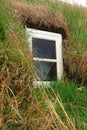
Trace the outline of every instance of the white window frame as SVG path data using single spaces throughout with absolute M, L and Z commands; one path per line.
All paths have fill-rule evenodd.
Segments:
M 55 33 L 44 31 L 34 29 L 28 28 L 26 28 L 27 35 L 29 46 L 31 50 L 32 53 L 32 38 L 38 38 L 47 40 L 51 40 L 55 41 L 56 47 L 56 59 L 41 58 L 39 58 L 33 57 L 33 61 L 40 61 L 53 62 L 57 64 L 57 69 L 56 67 L 57 73 L 57 78 L 60 80 L 63 74 L 63 67 L 62 52 L 62 38 L 61 34 Z M 49 85 L 50 83 L 50 81 L 38 81 L 34 80 L 34 86 L 40 85 L 44 84 L 42 85 Z

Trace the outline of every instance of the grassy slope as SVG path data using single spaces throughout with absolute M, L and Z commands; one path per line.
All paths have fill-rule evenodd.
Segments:
M 42 5 L 41 4 L 51 8 L 52 10 L 58 12 L 56 11 L 60 12 L 63 16 L 65 20 L 68 24 L 69 31 L 70 35 L 70 40 L 71 44 L 73 44 L 77 50 L 79 54 L 80 53 L 81 55 L 81 51 L 85 50 L 83 51 L 86 51 L 83 53 L 87 54 L 87 36 L 86 38 L 87 32 L 86 26 L 87 22 L 87 11 L 83 8 L 75 6 L 72 6 L 67 4 L 63 4 L 59 2 L 50 2 L 50 0 L 44 1 L 46 0 L 41 0 L 43 1 L 39 0 L 38 1 L 32 0 L 33 1 L 29 0 L 28 1 L 28 2 L 32 2 L 34 4 L 38 4 Z M 79 47 L 81 50 L 78 49 L 78 45 Z
M 66 110 L 66 112 L 73 123 L 73 124 L 76 128 L 76 130 L 86 130 L 87 128 L 87 114 L 86 116 L 87 110 L 87 89 L 81 86 L 78 90 L 78 85 L 75 83 L 70 83 L 70 84 L 66 82 L 67 83 L 63 82 L 65 83 L 59 83 L 57 82 L 53 84 L 52 83 L 51 88 L 45 89 L 45 93 L 43 89 L 41 94 L 41 89 L 40 91 L 36 90 L 35 89 L 35 93 L 37 96 L 37 100 L 39 100 L 40 104 L 40 105 L 44 106 L 44 102 L 47 102 L 47 104 L 51 109 L 50 102 L 51 102 L 55 109 L 57 113 L 65 124 L 68 126 L 68 129 L 73 129 L 71 130 L 75 129 L 71 127 L 73 125 L 69 125 L 67 122 L 67 118 L 65 113 Z M 62 109 L 61 105 L 63 105 L 63 106 L 65 110 L 65 111 Z M 44 98 L 44 100 L 46 100 L 48 101 L 44 101 L 40 99 L 43 99 L 43 96 Z M 49 101 L 47 99 L 47 98 L 51 100 Z M 43 95 L 44 92 L 44 96 Z M 60 99 L 60 103 L 59 101 Z
M 59 3 L 53 3 L 48 0 L 40 1 L 41 0 L 36 1 L 34 0 L 30 1 L 28 0 L 28 2 L 32 2 L 34 4 L 41 4 L 51 8 L 52 10 L 57 12 L 58 10 L 63 15 L 65 20 L 68 24 L 69 31 L 70 35 L 70 45 L 71 43 L 74 47 L 74 55 L 84 56 L 84 58 L 87 54 L 87 36 L 86 38 L 87 32 L 87 28 L 86 30 L 87 22 L 87 11 L 83 8 L 75 6 L 74 7 L 69 5 L 64 4 L 57 2 Z M 82 88 L 81 91 L 77 89 L 78 87 L 78 85 L 73 83 L 69 84 L 70 83 L 64 83 L 60 84 L 54 83 L 56 84 L 52 85 L 53 89 L 54 89 L 55 93 L 58 97 L 59 94 L 63 102 L 63 104 L 67 112 L 72 119 L 73 117 L 73 121 L 75 121 L 76 128 L 79 130 L 82 129 L 86 129 L 87 127 L 87 116 L 86 118 L 87 108 L 86 106 L 87 102 L 87 91 L 86 89 L 85 91 L 83 86 L 79 86 Z M 55 106 L 58 113 L 61 117 L 65 119 L 63 115 L 61 110 L 60 110 L 58 102 L 54 98 L 51 98 L 55 96 L 54 95 L 52 89 L 50 94 L 50 90 L 47 90 L 47 92 L 50 97 L 50 99 L 52 99 L 52 102 Z M 40 100 L 41 100 L 41 95 L 39 96 Z
M 0 90 L 1 88 L 0 95 L 0 125 L 2 130 L 6 129 L 7 130 L 13 130 L 22 129 L 26 130 L 29 129 L 33 130 L 36 129 L 41 130 L 41 129 L 45 130 L 45 129 L 49 130 L 53 129 L 54 130 L 58 130 L 56 129 L 63 130 L 61 129 L 67 130 L 72 129 L 70 130 L 75 130 L 75 126 L 77 130 L 86 130 L 87 128 L 87 93 L 87 89 L 85 89 L 81 84 L 80 89 L 76 89 L 79 87 L 76 83 L 69 83 L 66 81 L 61 82 L 63 83 L 58 83 L 52 84 L 52 87 L 48 89 L 41 88 L 40 90 L 37 89 L 32 92 L 31 87 L 32 86 L 31 81 L 30 82 L 31 78 L 29 75 L 31 75 L 30 69 L 31 67 L 30 62 L 28 62 L 27 48 L 25 44 L 25 39 L 23 31 L 24 31 L 22 27 L 20 27 L 20 25 L 18 21 L 14 21 L 3 9 L 3 2 L 1 7 L 1 4 L 0 7 L 0 16 L 1 22 L 0 20 L 0 25 L 2 25 L 3 32 L 0 36 Z M 50 7 L 55 11 L 61 11 L 63 14 L 65 19 L 68 23 L 70 33 L 71 43 L 75 46 L 80 46 L 76 48 L 77 52 L 74 52 L 81 56 L 81 51 L 79 51 L 79 47 L 83 51 L 84 49 L 84 56 L 86 55 L 87 51 L 87 42 L 86 32 L 87 34 L 86 25 L 86 12 L 82 9 L 80 9 L 76 7 L 73 8 L 67 5 L 63 5 L 58 3 L 53 4 L 48 1 L 49 2 L 45 1 L 38 0 L 36 3 L 36 0 L 32 0 L 33 4 L 37 3 L 42 4 L 43 4 Z M 15 33 L 9 38 L 11 39 L 8 39 L 8 35 L 10 31 Z M 19 38 L 23 36 L 22 40 Z M 9 29 L 13 29 L 15 31 L 13 31 Z M 32 93 L 33 95 L 33 100 L 32 97 Z M 78 22 L 81 21 L 80 23 Z

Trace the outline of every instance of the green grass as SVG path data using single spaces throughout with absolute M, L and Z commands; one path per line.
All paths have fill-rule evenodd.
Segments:
M 52 83 L 50 88 L 46 88 L 45 91 L 48 96 L 48 97 L 52 103 L 55 108 L 55 110 L 65 124 L 67 123 L 66 118 L 66 116 L 59 103 L 57 100 L 58 97 L 60 101 L 65 109 L 65 110 L 69 117 L 71 119 L 75 126 L 77 130 L 86 130 L 87 128 L 87 113 L 86 115 L 87 111 L 87 91 L 86 87 L 82 87 L 81 85 L 78 89 L 78 84 L 73 82 L 74 83 L 70 83 L 64 82 L 65 83 L 54 82 L 56 83 Z M 44 99 L 46 95 L 43 96 L 43 92 L 45 95 L 43 88 L 42 91 L 37 89 L 37 90 L 34 91 L 34 95 L 35 94 L 37 98 L 36 98 L 40 103 L 41 106 L 45 108 L 45 105 L 44 105 L 46 101 L 45 100 L 47 99 L 43 100 Z M 85 127 L 84 125 L 85 123 Z
M 0 27 L 2 31 L 0 35 L 0 129 L 3 130 L 28 130 L 26 129 L 35 130 L 33 129 L 42 130 L 52 130 L 87 130 L 87 88 L 81 84 L 78 85 L 76 82 L 71 82 L 67 81 L 64 79 L 60 82 L 56 81 L 55 83 L 51 83 L 51 87 L 49 88 L 45 88 L 42 86 L 39 88 L 33 90 L 32 84 L 32 80 L 34 71 L 30 58 L 28 54 L 28 49 L 25 36 L 23 27 L 21 27 L 19 21 L 16 21 L 4 10 L 3 1 L 0 4 Z M 87 50 L 87 35 L 86 37 L 87 31 L 86 27 L 87 21 L 86 12 L 84 9 L 76 7 L 72 7 L 61 3 L 52 3 L 46 0 L 41 1 L 39 0 L 38 1 L 34 0 L 28 0 L 26 1 L 31 2 L 34 4 L 42 4 L 46 6 L 49 6 L 54 11 L 59 11 L 63 14 L 64 18 L 68 24 L 70 35 L 70 42 L 76 49 L 75 55 L 76 54 L 77 54 L 81 56 L 81 52 L 83 52 L 82 56 L 83 55 L 86 56 Z M 13 33 L 11 32 L 11 36 L 9 40 L 9 31 L 13 31 Z

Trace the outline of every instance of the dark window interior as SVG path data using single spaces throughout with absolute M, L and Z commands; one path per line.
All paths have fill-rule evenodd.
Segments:
M 56 59 L 56 50 L 55 47 L 56 49 L 55 45 L 55 41 L 42 39 L 36 38 L 32 38 L 32 47 L 33 53 L 33 57 L 42 58 L 52 59 Z
M 50 81 L 53 80 L 51 81 L 56 80 L 57 76 L 57 72 L 56 67 L 57 69 L 56 64 L 57 63 L 47 62 L 42 61 L 44 62 L 42 62 L 34 61 L 35 68 L 36 70 L 36 74 L 38 78 L 38 80 L 46 81 Z
M 67 31 L 66 28 L 62 27 L 56 27 L 51 25 L 49 26 L 44 25 L 46 24 L 41 24 L 41 22 L 39 23 L 40 22 L 36 23 L 35 21 L 35 23 L 31 21 L 29 20 L 31 19 L 28 19 L 25 24 L 28 28 L 38 29 L 39 30 L 47 31 L 55 33 L 60 33 L 61 34 L 63 39 L 67 39 L 68 37 Z

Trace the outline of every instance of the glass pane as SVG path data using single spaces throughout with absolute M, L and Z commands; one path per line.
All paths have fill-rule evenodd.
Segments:
M 55 41 L 42 39 L 36 38 L 32 38 L 32 47 L 33 53 L 33 57 L 44 58 L 52 59 L 56 59 L 56 54 L 55 45 Z
M 57 79 L 57 72 L 56 67 L 56 63 L 46 62 L 42 61 L 42 62 L 35 61 L 34 63 L 36 71 L 36 74 L 38 78 L 38 80 L 46 81 L 55 80 Z

